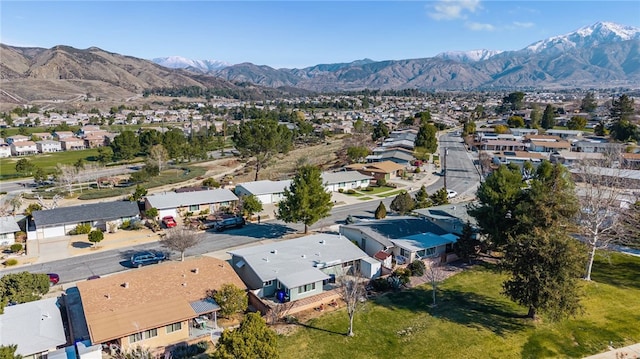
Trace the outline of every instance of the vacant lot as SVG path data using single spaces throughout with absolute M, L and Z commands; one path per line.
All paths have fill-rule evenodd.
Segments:
M 553 323 L 544 319 L 538 322 L 523 319 L 526 309 L 513 303 L 501 295 L 501 283 L 505 277 L 491 265 L 478 265 L 445 281 L 438 292 L 439 305 L 434 308 L 430 307 L 431 295 L 429 288 L 422 287 L 384 295 L 366 303 L 365 308 L 356 314 L 354 331 L 356 335 L 351 338 L 345 336 L 348 326 L 348 318 L 344 310 L 328 313 L 301 326 L 291 335 L 279 337 L 280 352 L 303 358 L 560 358 L 578 358 L 605 351 L 610 342 L 616 348 L 640 342 L 640 283 L 636 280 L 640 269 L 640 258 L 615 253 L 608 259 L 599 256 L 594 268 L 593 282 L 584 283 L 584 313 L 575 318 Z

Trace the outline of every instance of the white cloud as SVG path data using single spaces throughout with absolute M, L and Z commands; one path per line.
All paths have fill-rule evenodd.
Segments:
M 495 26 L 491 24 L 484 23 L 470 22 L 469 22 L 464 25 L 468 28 L 473 31 L 491 31 L 495 30 Z
M 465 19 L 467 18 L 466 12 L 474 13 L 476 10 L 481 9 L 480 0 L 440 0 L 430 7 L 432 11 L 428 13 L 430 17 L 436 20 L 442 20 Z
M 534 26 L 534 23 L 530 22 L 513 22 L 513 24 L 515 27 L 522 28 L 530 28 Z

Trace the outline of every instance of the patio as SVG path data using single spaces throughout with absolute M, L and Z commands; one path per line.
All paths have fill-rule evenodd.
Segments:
M 203 315 L 190 320 L 189 321 L 189 339 L 208 337 L 214 344 L 218 339 L 224 329 L 217 326 L 217 321 L 214 315 L 213 321 L 210 316 Z

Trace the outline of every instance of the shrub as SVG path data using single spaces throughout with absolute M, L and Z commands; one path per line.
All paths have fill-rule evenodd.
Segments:
M 381 187 L 386 185 L 387 183 L 386 179 L 381 178 L 376 181 L 376 184 Z
M 392 273 L 391 277 L 395 277 L 399 280 L 401 285 L 406 285 L 410 280 L 411 272 L 409 269 L 405 268 L 398 268 Z
M 131 220 L 129 225 L 129 229 L 132 230 L 139 230 L 143 228 L 144 228 L 144 223 L 140 220 Z
M 89 224 L 79 224 L 72 230 L 68 233 L 71 235 L 87 234 L 91 232 L 91 225 Z
M 124 220 L 121 226 L 120 227 L 121 229 L 125 229 L 125 230 L 129 229 L 131 225 L 131 221 L 129 220 Z
M 426 268 L 426 267 L 423 261 L 420 260 L 416 260 L 412 262 L 406 268 L 410 270 L 412 276 L 414 276 L 419 277 L 424 275 Z
M 353 189 L 348 189 L 347 192 L 347 194 L 354 194 L 357 192 Z
M 18 264 L 18 260 L 14 258 L 10 258 L 12 259 L 7 259 L 4 263 L 5 266 L 13 266 Z
M 188 345 L 182 344 L 174 348 L 171 352 L 172 358 L 176 359 L 191 358 L 205 352 L 208 348 L 208 344 L 206 341 L 202 341 L 195 344 Z
M 420 167 L 416 167 L 414 171 L 415 174 L 416 172 L 416 174 L 421 172 L 421 171 Z
M 10 250 L 14 253 L 20 252 L 23 248 L 22 244 L 18 243 L 15 243 L 10 246 Z
M 397 188 L 397 184 L 389 182 L 390 183 L 386 183 L 384 186 L 391 188 Z
M 88 235 L 88 240 L 94 244 L 94 246 L 98 243 L 104 239 L 104 235 L 102 231 L 103 230 L 98 229 L 91 231 Z
M 377 278 L 373 280 L 372 279 L 371 284 L 372 286 L 375 291 L 382 292 L 391 289 L 391 285 L 388 280 L 387 278 Z
M 339 193 L 343 193 L 344 191 L 344 189 L 343 188 L 339 188 L 338 191 Z
M 373 187 L 369 186 L 368 186 L 363 189 L 361 190 L 365 191 L 370 192 L 368 191 L 373 191 Z

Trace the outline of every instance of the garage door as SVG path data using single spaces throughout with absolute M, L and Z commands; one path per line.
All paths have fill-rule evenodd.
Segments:
M 47 228 L 43 229 L 44 239 L 47 239 L 55 237 L 65 236 L 66 234 L 64 230 L 64 227 L 50 227 L 52 228 Z
M 159 215 L 159 218 L 162 218 L 166 216 L 172 216 L 175 218 L 177 218 L 176 211 L 175 209 L 163 209 L 165 210 L 160 210 L 158 211 Z

